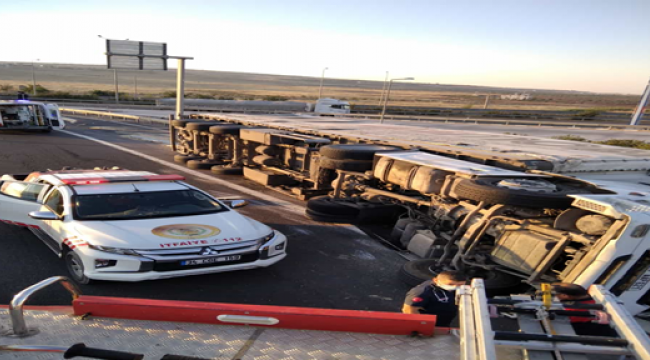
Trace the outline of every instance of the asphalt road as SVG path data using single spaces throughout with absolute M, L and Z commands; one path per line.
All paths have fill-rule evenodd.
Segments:
M 101 282 L 81 287 L 84 294 L 110 296 L 292 306 L 385 311 L 398 311 L 408 287 L 398 280 L 397 272 L 405 260 L 396 253 L 355 227 L 316 223 L 267 199 L 271 196 L 294 207 L 303 207 L 302 203 L 236 176 L 221 176 L 227 183 L 219 183 L 188 173 L 179 172 L 187 177 L 187 182 L 206 190 L 217 196 L 236 196 L 254 201 L 240 212 L 274 227 L 289 237 L 288 257 L 270 268 L 135 283 Z M 66 129 L 69 133 L 56 131 L 50 134 L 16 133 L 0 133 L 0 174 L 19 173 L 70 166 L 89 168 L 97 166 L 118 166 L 133 170 L 142 170 L 163 173 L 180 173 L 165 163 L 156 162 L 86 139 L 75 136 L 71 133 L 90 136 L 173 164 L 173 154 L 161 141 L 166 135 L 163 129 L 138 126 L 74 117 L 77 121 Z M 47 277 L 67 274 L 63 262 L 33 235 L 28 230 L 0 223 L 0 304 L 7 304 L 16 292 Z M 69 305 L 69 295 L 62 289 L 54 286 L 33 297 L 28 304 Z M 230 184 L 243 185 L 266 198 L 261 200 L 249 191 L 243 192 L 229 188 Z

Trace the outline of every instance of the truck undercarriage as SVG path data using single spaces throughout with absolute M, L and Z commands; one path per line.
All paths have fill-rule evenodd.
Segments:
M 400 142 L 372 141 L 364 139 L 326 134 L 318 131 L 260 127 L 245 122 L 195 115 L 187 119 L 170 121 L 170 139 L 177 154 L 174 160 L 196 169 L 209 169 L 216 174 L 243 174 L 246 178 L 307 201 L 306 216 L 317 221 L 348 223 L 378 223 L 392 226 L 389 242 L 407 253 L 411 259 L 400 272 L 403 280 L 412 285 L 431 278 L 436 272 L 445 269 L 457 269 L 485 279 L 487 289 L 493 293 L 506 292 L 525 284 L 560 281 L 585 285 L 604 284 L 614 293 L 635 301 L 627 308 L 637 313 L 650 306 L 650 288 L 646 273 L 650 267 L 650 258 L 647 254 L 650 207 L 647 185 L 580 179 L 550 171 L 558 167 L 554 162 L 534 157 L 470 149 L 462 150 L 441 146 L 418 147 Z M 635 159 L 622 165 L 607 163 L 603 167 L 614 174 L 626 170 L 611 171 L 620 165 L 644 177 L 646 159 Z

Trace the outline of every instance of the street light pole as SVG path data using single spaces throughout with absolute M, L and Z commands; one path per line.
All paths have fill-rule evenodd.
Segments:
M 118 70 L 114 69 L 114 84 L 115 100 L 116 104 L 119 104 L 119 93 L 118 78 L 117 71 Z
M 137 99 L 138 99 L 138 95 L 137 80 L 137 76 L 134 76 L 134 100 Z
M 386 70 L 385 80 L 383 84 L 382 91 L 380 97 L 378 106 L 380 106 L 382 105 L 382 101 L 384 97 L 384 94 L 386 89 L 386 85 L 388 81 L 389 72 L 387 71 Z
M 322 74 L 320 82 L 319 92 L 318 99 L 321 99 L 323 84 L 325 71 L 329 69 L 326 67 L 322 70 Z
M 32 95 L 35 96 L 37 95 L 36 90 L 35 70 L 34 60 L 32 60 Z M 40 59 L 36 59 L 35 61 L 40 61 Z
M 414 78 L 412 77 L 408 77 L 406 78 L 402 78 L 390 79 L 389 83 L 388 84 L 388 88 L 386 94 L 380 119 L 380 123 L 383 123 L 384 117 L 386 110 L 387 105 L 389 98 L 390 93 L 392 84 L 393 81 L 406 80 L 414 80 Z

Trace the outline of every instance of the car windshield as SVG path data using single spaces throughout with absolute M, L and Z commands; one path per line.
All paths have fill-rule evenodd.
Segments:
M 165 217 L 185 216 L 206 214 L 227 211 L 225 207 L 199 191 L 189 189 L 185 190 L 150 192 L 141 192 L 110 194 L 80 195 L 75 197 L 75 214 L 77 220 L 126 220 Z

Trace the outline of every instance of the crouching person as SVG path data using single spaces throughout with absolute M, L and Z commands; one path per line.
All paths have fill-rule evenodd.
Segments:
M 407 294 L 401 311 L 406 314 L 428 314 L 437 316 L 436 326 L 445 327 L 449 327 L 458 314 L 458 308 L 455 302 L 455 292 L 459 286 L 464 285 L 468 278 L 462 273 L 457 271 L 443 271 L 431 280 L 426 281 L 410 290 Z

